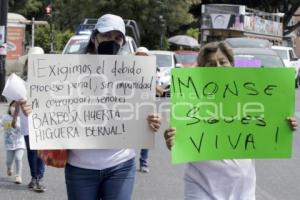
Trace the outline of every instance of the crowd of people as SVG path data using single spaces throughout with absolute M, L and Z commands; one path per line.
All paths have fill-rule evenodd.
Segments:
M 65 168 L 65 180 L 67 191 L 68 200 L 131 200 L 134 188 L 135 177 L 136 169 L 135 158 L 136 152 L 132 149 L 111 149 L 79 150 L 73 149 L 68 151 L 68 155 L 67 164 Z M 212 200 L 216 199 L 225 200 L 255 200 L 255 187 L 256 183 L 255 164 L 254 160 L 248 159 L 233 159 L 231 160 L 223 160 L 188 163 L 185 171 L 184 182 L 184 199 L 189 200 Z M 37 151 L 30 149 L 28 127 L 28 114 L 32 113 L 31 106 L 25 101 L 12 101 L 9 106 L 8 113 L 2 116 L 0 123 L 4 130 L 4 138 L 7 157 L 7 175 L 11 176 L 13 172 L 12 164 L 14 159 L 16 168 L 15 178 L 14 182 L 17 184 L 22 184 L 22 159 L 25 148 L 27 150 L 27 156 L 30 169 L 30 173 L 32 178 L 28 186 L 37 192 L 43 192 L 47 189 L 42 183 L 45 171 L 45 166 L 43 162 L 39 157 Z M 99 54 L 116 55 L 125 42 L 125 25 L 123 19 L 118 16 L 110 14 L 105 14 L 99 18 L 90 38 L 85 54 Z M 233 67 L 234 59 L 232 51 L 226 43 L 222 42 L 213 42 L 202 47 L 199 53 L 198 66 L 209 67 Z M 139 166 L 139 171 L 146 173 L 150 172 L 148 160 L 149 149 L 142 149 L 140 153 Z M 158 113 L 149 113 L 147 120 L 149 125 L 153 132 L 157 132 L 160 128 L 162 119 Z M 164 131 L 164 136 L 166 144 L 169 149 L 173 148 L 176 131 L 176 127 L 171 127 Z M 136 56 L 150 56 L 149 52 L 147 48 L 142 47 L 137 49 Z M 297 122 L 295 118 L 290 116 L 286 116 L 290 125 L 294 131 L 297 127 Z M 163 92 L 161 88 L 157 85 L 156 90 L 156 95 L 161 96 Z

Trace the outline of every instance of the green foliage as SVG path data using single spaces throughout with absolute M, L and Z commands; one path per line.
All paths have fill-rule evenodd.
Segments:
M 47 27 L 40 27 L 36 29 L 35 38 L 35 46 L 39 46 L 43 48 L 46 53 L 49 53 L 51 49 L 50 48 L 50 26 L 45 26 Z M 60 52 L 62 51 L 65 45 L 71 36 L 75 34 L 69 30 L 65 30 L 67 31 L 53 31 L 54 39 L 53 37 L 54 49 L 55 51 Z
M 160 39 L 162 34 L 166 38 L 178 33 L 183 33 L 188 29 L 192 27 L 196 29 L 198 27 L 190 25 L 201 16 L 201 3 L 216 3 L 239 4 L 269 12 L 281 12 L 285 13 L 284 24 L 286 30 L 294 30 L 297 26 L 291 27 L 287 26 L 295 11 L 300 5 L 300 0 L 285 0 L 281 1 L 275 0 L 261 0 L 259 1 L 245 0 L 160 0 L 84 0 L 52 0 L 53 6 L 52 17 L 55 29 L 58 30 L 56 38 L 65 37 L 58 34 L 63 33 L 67 30 L 75 30 L 76 26 L 85 18 L 97 18 L 106 13 L 116 14 L 128 19 L 133 19 L 137 21 L 141 31 L 141 45 L 146 46 L 151 49 L 156 49 L 160 48 Z M 35 17 L 36 20 L 51 20 L 45 13 L 45 8 L 50 2 L 50 0 L 9 0 L 9 11 L 18 13 L 23 15 L 28 19 Z M 56 47 L 61 50 L 63 44 L 65 39 L 57 39 Z M 195 30 L 189 30 L 187 34 L 195 37 Z M 44 42 L 49 35 L 45 30 L 38 34 L 45 34 Z M 41 41 L 46 46 L 50 46 Z
M 55 44 L 55 50 L 61 52 L 68 41 L 74 34 L 72 31 L 68 30 L 60 32 L 58 32 L 57 30 L 55 40 L 54 46 Z
M 201 4 L 213 3 L 236 4 L 245 5 L 248 7 L 270 12 L 281 12 L 285 13 L 284 21 L 284 25 L 287 32 L 293 30 L 299 26 L 288 26 L 288 22 L 290 21 L 296 10 L 300 5 L 300 0 L 285 0 L 281 1 L 275 0 L 261 0 L 259 1 L 247 0 L 167 0 L 95 0 L 52 0 L 53 6 L 53 19 L 56 29 L 63 31 L 68 29 L 75 30 L 76 26 L 85 18 L 97 18 L 106 13 L 111 13 L 119 15 L 125 18 L 136 20 L 140 27 L 143 41 L 142 45 L 146 45 L 150 48 L 154 48 L 160 45 L 160 35 L 171 36 L 180 29 L 186 30 L 191 22 L 196 18 L 200 17 L 201 9 Z M 9 11 L 18 13 L 23 15 L 28 19 L 34 17 L 38 20 L 50 20 L 45 14 L 45 8 L 50 2 L 50 0 L 9 0 Z M 159 15 L 163 16 L 164 22 L 160 20 Z M 193 15 L 189 15 L 189 10 Z
M 200 33 L 198 28 L 191 28 L 187 30 L 185 35 L 191 36 L 192 37 L 196 39 L 197 41 L 198 39 L 198 37 Z
M 167 37 L 172 32 L 178 29 L 183 25 L 190 24 L 193 20 L 192 14 L 188 14 L 189 8 L 193 1 L 189 0 L 180 0 L 182 1 L 175 0 L 125 0 L 121 1 L 117 0 L 100 0 L 102 1 L 94 0 L 66 0 L 54 1 L 55 2 L 54 7 L 56 11 L 55 18 L 55 26 L 60 30 L 67 28 L 74 30 L 79 23 L 85 18 L 97 18 L 106 13 L 110 13 L 119 15 L 126 19 L 132 19 L 136 20 L 140 28 L 142 39 L 141 45 L 146 46 L 149 48 L 156 48 L 160 46 L 160 39 L 161 33 Z M 164 18 L 161 21 L 160 15 Z
M 35 31 L 35 46 L 39 46 L 43 48 L 46 53 L 50 52 L 50 27 L 48 26 L 44 26 L 46 27 L 38 27 Z
M 43 17 L 44 10 L 43 7 L 49 1 L 45 0 L 9 0 L 9 12 L 15 12 L 25 16 L 26 18 L 31 19 L 32 17 L 36 17 L 38 19 L 42 17 Z
M 167 37 L 173 32 L 179 29 L 183 25 L 187 25 L 193 21 L 192 15 L 188 13 L 190 6 L 196 2 L 201 2 L 197 0 L 121 0 L 68 0 L 52 0 L 53 6 L 52 17 L 55 29 L 63 32 L 66 30 L 75 30 L 76 26 L 85 18 L 97 18 L 106 13 L 116 14 L 128 19 L 133 19 L 137 21 L 141 31 L 142 41 L 141 45 L 146 46 L 149 48 L 159 48 L 161 34 Z M 50 0 L 9 0 L 10 12 L 16 12 L 21 14 L 30 20 L 33 16 L 38 20 L 49 20 L 45 14 L 45 7 L 49 4 Z M 45 42 L 49 40 L 48 28 L 44 28 L 44 30 L 38 30 L 39 42 L 48 49 L 51 46 Z M 56 48 L 61 49 L 59 41 Z M 56 39 L 62 36 L 56 35 Z M 40 35 L 45 34 L 43 37 Z M 161 20 L 160 16 L 163 17 Z

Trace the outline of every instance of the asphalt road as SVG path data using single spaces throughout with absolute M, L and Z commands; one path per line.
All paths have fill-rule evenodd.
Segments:
M 184 165 L 178 165 L 174 166 L 170 164 L 170 152 L 166 149 L 163 138 L 162 131 L 168 126 L 167 113 L 163 113 L 165 121 L 161 130 L 156 136 L 156 145 L 155 149 L 150 151 L 150 174 L 137 173 L 133 197 L 133 200 L 178 200 L 183 199 L 183 179 L 182 181 Z M 296 200 L 300 198 L 300 175 L 299 171 L 300 165 L 300 131 L 296 131 L 294 138 L 293 155 L 292 159 L 270 160 L 256 160 L 257 182 L 257 200 Z M 10 178 L 6 177 L 5 158 L 5 151 L 3 147 L 3 139 L 0 143 L 0 200 L 67 200 L 64 179 L 64 170 L 47 167 L 44 182 L 48 190 L 44 193 L 36 193 L 27 189 L 27 185 L 30 179 L 26 155 L 24 155 L 23 162 L 24 166 L 23 171 L 23 184 L 19 185 L 15 185 Z M 300 106 L 299 102 L 300 96 L 300 90 L 297 90 L 296 95 L 296 116 L 300 122 Z M 0 115 L 7 111 L 7 104 L 0 104 Z

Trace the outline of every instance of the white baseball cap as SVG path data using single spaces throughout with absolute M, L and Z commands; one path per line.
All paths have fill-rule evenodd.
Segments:
M 135 54 L 142 53 L 144 53 L 149 56 L 150 54 L 149 50 L 145 47 L 138 47 L 136 50 Z
M 125 43 L 125 24 L 123 19 L 119 16 L 111 14 L 105 14 L 98 19 L 97 24 L 96 24 L 94 29 L 97 30 L 101 33 L 105 33 L 111 31 L 117 31 L 121 32 Z
M 44 54 L 44 50 L 40 47 L 31 47 L 28 52 L 28 54 Z

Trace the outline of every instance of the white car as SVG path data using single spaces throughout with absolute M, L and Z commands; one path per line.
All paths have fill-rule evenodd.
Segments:
M 171 73 L 171 69 L 175 68 L 176 67 L 182 67 L 182 64 L 178 63 L 178 62 L 176 59 L 175 52 L 160 50 L 151 50 L 150 53 L 155 56 L 156 56 L 156 65 L 159 71 L 158 74 L 158 84 L 163 88 L 165 93 L 164 96 L 169 97 L 170 95 L 170 91 Z
M 75 35 L 71 37 L 65 46 L 63 50 L 62 54 L 83 54 L 86 47 L 88 44 L 90 38 L 90 34 L 84 34 L 82 35 Z M 135 52 L 137 48 L 135 41 L 130 36 L 126 36 L 126 42 L 124 46 L 122 47 L 121 47 L 119 55 L 120 54 L 131 54 Z
M 171 74 L 171 69 L 175 67 L 176 67 L 175 53 L 170 51 L 154 50 L 150 51 L 150 53 L 156 57 L 156 66 L 158 67 L 159 71 L 159 85 L 160 85 L 165 89 L 167 89 L 168 88 L 170 84 Z
M 277 53 L 282 59 L 286 67 L 291 67 L 295 68 L 296 76 L 295 74 L 296 84 L 296 88 L 298 85 L 298 81 L 300 66 L 300 61 L 297 57 L 294 52 L 294 49 L 292 47 L 278 46 L 272 46 L 272 49 L 277 52 Z

